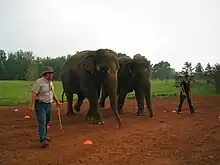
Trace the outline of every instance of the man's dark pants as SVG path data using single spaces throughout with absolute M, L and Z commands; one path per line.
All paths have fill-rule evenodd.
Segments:
M 52 105 L 51 103 L 47 103 L 39 102 L 37 99 L 35 102 L 35 109 L 38 125 L 38 133 L 40 138 L 40 142 L 41 142 L 48 139 L 47 134 L 47 126 L 50 121 L 51 115 L 51 111 Z
M 194 112 L 194 107 L 193 107 L 191 99 L 189 93 L 188 93 L 185 95 L 184 96 L 181 92 L 180 95 L 180 102 L 178 108 L 178 112 L 181 112 L 183 103 L 184 103 L 184 102 L 186 98 L 189 106 L 189 108 L 191 113 Z

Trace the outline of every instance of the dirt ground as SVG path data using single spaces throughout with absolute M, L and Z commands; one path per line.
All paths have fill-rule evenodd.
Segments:
M 189 115 L 187 103 L 184 106 L 182 115 L 171 112 L 176 109 L 178 102 L 178 98 L 170 99 L 159 99 L 153 100 L 154 117 L 150 119 L 147 117 L 139 117 L 135 116 L 136 108 L 136 104 L 135 100 L 127 100 L 124 107 L 126 111 L 122 117 L 124 124 L 124 128 L 117 128 L 115 120 L 107 102 L 106 109 L 102 111 L 106 125 L 100 126 L 89 124 L 83 120 L 83 116 L 88 107 L 88 103 L 84 100 L 83 107 L 83 114 L 82 112 L 73 117 L 69 117 L 65 116 L 66 103 L 61 106 L 64 132 L 60 131 L 58 118 L 54 107 L 52 119 L 51 128 L 49 128 L 49 135 L 52 139 L 49 148 L 41 149 L 39 146 L 36 123 L 34 115 L 29 119 L 24 119 L 24 115 L 29 113 L 28 106 L 10 107 L 0 107 L 0 165 L 35 165 L 40 164 L 45 165 L 49 164 L 54 165 L 62 164 L 67 165 L 140 165 L 220 165 L 220 119 L 217 118 L 220 114 L 220 97 L 193 97 L 194 104 L 197 112 L 193 115 Z M 86 139 L 93 141 L 93 145 L 87 145 L 83 144 Z M 19 108 L 18 112 L 13 111 L 14 108 Z

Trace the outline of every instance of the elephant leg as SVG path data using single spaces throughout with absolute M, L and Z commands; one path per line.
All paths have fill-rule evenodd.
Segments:
M 91 120 L 93 124 L 104 124 L 99 108 L 98 103 L 98 95 L 96 91 L 97 90 L 89 90 L 91 91 L 89 95 L 88 94 L 88 99 L 90 104 L 88 112 L 86 116 L 87 121 L 88 120 Z
M 73 102 L 73 93 L 68 93 L 66 94 L 67 100 L 67 104 L 68 108 L 67 109 L 67 114 L 66 112 L 67 116 L 74 116 L 75 114 L 73 110 L 73 104 L 72 106 Z
M 123 92 L 119 92 L 118 99 L 118 113 L 123 114 L 124 113 L 122 109 L 124 105 L 126 94 L 127 96 L 127 92 L 121 91 Z
M 99 106 L 102 108 L 104 108 L 106 98 L 108 97 L 108 92 L 106 90 L 102 90 L 101 99 L 100 97 Z
M 144 89 L 145 97 L 145 98 L 147 106 L 149 113 L 149 117 L 153 117 L 153 114 L 151 100 L 151 85 L 150 80 L 148 80 L 145 85 L 145 91 Z
M 78 94 L 78 98 L 76 104 L 75 103 L 74 109 L 78 112 L 80 112 L 80 109 L 83 102 L 85 98 L 85 96 L 81 94 Z
M 94 116 L 92 108 L 90 101 L 88 102 L 90 103 L 88 111 L 86 115 L 85 120 L 91 120 L 89 121 L 94 120 Z M 88 100 L 89 100 L 89 99 L 88 98 Z
M 146 114 L 144 112 L 144 92 L 142 88 L 139 87 L 135 89 L 135 94 L 138 108 L 137 115 L 140 116 L 146 116 Z

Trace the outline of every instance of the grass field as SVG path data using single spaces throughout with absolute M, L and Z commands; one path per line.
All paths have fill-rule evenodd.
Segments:
M 25 104 L 29 103 L 30 94 L 30 90 L 34 82 L 24 81 L 0 81 L 0 106 Z M 178 95 L 179 91 L 179 89 L 174 87 L 174 80 L 169 80 L 167 84 L 160 82 L 162 81 L 156 80 L 152 80 L 152 96 L 154 97 L 167 96 L 171 96 Z M 202 86 L 204 87 L 192 87 L 193 95 L 215 95 L 214 88 L 206 86 Z M 62 86 L 61 82 L 57 81 L 54 82 L 57 96 L 61 101 L 62 90 Z M 126 98 L 132 99 L 136 98 L 135 97 L 134 93 L 129 93 Z

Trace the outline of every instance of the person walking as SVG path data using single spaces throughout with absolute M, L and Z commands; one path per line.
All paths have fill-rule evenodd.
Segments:
M 184 80 L 181 82 L 180 87 L 180 101 L 177 112 L 179 115 L 181 112 L 182 106 L 185 100 L 186 98 L 189 106 L 189 108 L 191 113 L 194 113 L 195 112 L 194 108 L 192 104 L 191 97 L 191 88 L 190 83 L 189 76 L 187 73 L 184 77 Z
M 35 112 L 38 124 L 38 132 L 40 140 L 40 147 L 43 148 L 47 146 L 48 146 L 50 140 L 51 140 L 47 135 L 47 126 L 50 121 L 51 115 L 52 105 L 53 99 L 56 103 L 56 106 L 59 107 L 60 105 L 55 93 L 54 86 L 52 80 L 54 73 L 53 68 L 48 66 L 44 68 L 44 70 L 41 78 L 37 79 L 31 90 L 32 94 L 31 93 L 30 104 L 30 108 L 32 111 L 35 110 Z

